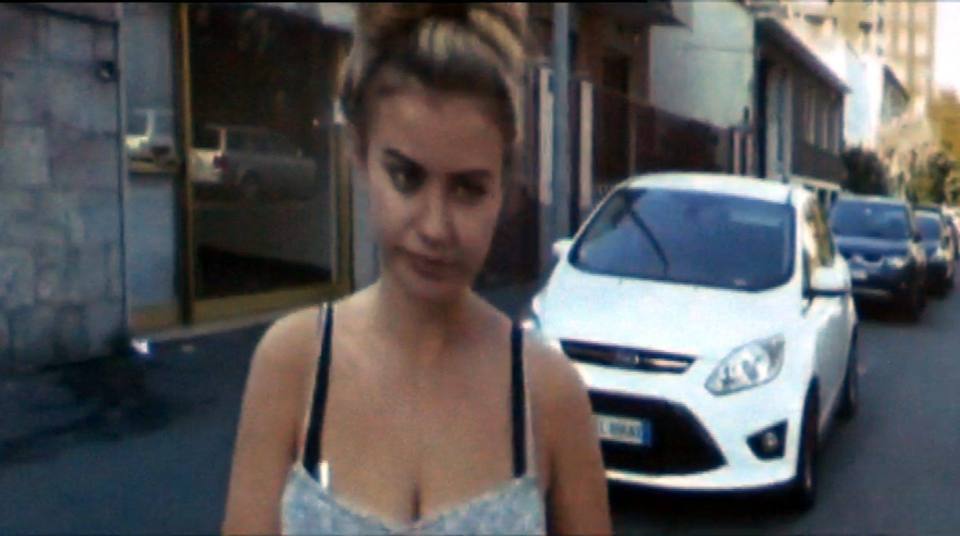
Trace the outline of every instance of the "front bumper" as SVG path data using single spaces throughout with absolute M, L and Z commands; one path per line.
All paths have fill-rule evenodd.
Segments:
M 713 368 L 714 363 L 699 363 L 683 374 L 667 377 L 658 374 L 653 382 L 650 375 L 583 363 L 575 363 L 590 391 L 595 413 L 645 419 L 652 424 L 651 445 L 642 447 L 601 440 L 607 478 L 612 481 L 645 487 L 689 491 L 742 491 L 767 489 L 788 483 L 795 475 L 803 397 L 795 396 L 778 381 L 743 392 L 717 397 L 706 391 L 702 384 Z M 749 445 L 751 436 L 785 423 L 782 455 L 773 459 L 761 459 Z M 637 385 L 645 387 L 641 393 Z
M 852 281 L 852 288 L 854 296 L 859 299 L 874 301 L 895 301 L 909 296 L 914 288 L 914 268 L 910 265 L 901 269 L 896 269 L 883 264 L 876 264 L 858 263 L 848 259 Z
M 947 279 L 950 274 L 950 267 L 949 262 L 945 259 L 932 259 L 928 261 L 927 270 L 927 275 L 928 281 L 942 281 Z

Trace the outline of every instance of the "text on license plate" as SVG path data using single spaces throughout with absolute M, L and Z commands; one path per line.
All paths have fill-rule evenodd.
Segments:
M 652 443 L 652 427 L 649 421 L 641 419 L 630 419 L 626 418 L 601 415 L 596 415 L 599 439 L 644 446 L 650 446 Z
M 851 270 L 851 279 L 857 281 L 862 281 L 867 279 L 868 275 L 866 270 L 858 270 L 854 269 L 856 270 Z

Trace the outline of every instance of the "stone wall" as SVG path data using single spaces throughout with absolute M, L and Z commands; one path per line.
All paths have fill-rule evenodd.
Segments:
M 0 369 L 36 367 L 108 354 L 123 326 L 121 253 L 120 142 L 117 76 L 102 78 L 98 75 L 100 61 L 116 62 L 116 28 L 113 4 L 33 5 L 0 4 Z

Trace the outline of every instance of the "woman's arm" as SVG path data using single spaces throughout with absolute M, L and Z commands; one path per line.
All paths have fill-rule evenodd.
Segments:
M 224 518 L 221 529 L 224 534 L 280 534 L 280 503 L 286 476 L 296 456 L 299 431 L 305 409 L 305 377 L 309 377 L 309 357 L 312 346 L 304 338 L 302 326 L 306 320 L 303 313 L 297 313 L 275 323 L 266 333 L 258 345 L 251 363 L 241 409 Z
M 611 534 L 612 530 L 606 480 L 595 422 L 587 391 L 577 371 L 564 356 L 551 350 L 541 349 L 539 362 L 541 414 L 544 421 L 543 432 L 549 459 L 548 518 L 549 534 Z

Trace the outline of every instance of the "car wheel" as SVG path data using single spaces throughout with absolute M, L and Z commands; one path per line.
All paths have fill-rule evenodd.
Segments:
M 858 345 L 857 338 L 855 335 L 851 342 L 846 373 L 842 389 L 841 400 L 841 405 L 839 411 L 839 416 L 846 420 L 850 420 L 856 413 L 859 403 L 859 392 Z
M 804 407 L 798 457 L 796 469 L 796 475 L 789 486 L 787 494 L 787 507 L 792 510 L 803 512 L 812 508 L 816 502 L 817 486 L 818 481 L 817 476 L 818 420 L 818 407 L 814 391 L 810 389 Z

